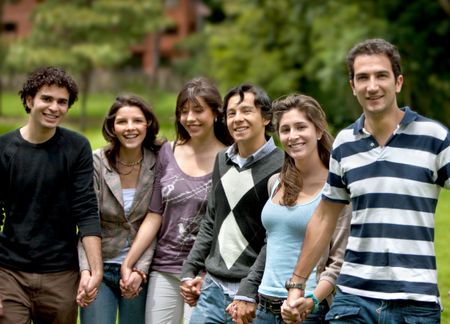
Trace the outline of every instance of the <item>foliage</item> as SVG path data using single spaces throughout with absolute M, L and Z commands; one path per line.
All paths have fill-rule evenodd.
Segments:
M 367 38 L 383 37 L 398 46 L 403 57 L 406 82 L 399 104 L 408 104 L 420 112 L 449 124 L 450 88 L 449 46 L 450 22 L 448 15 L 437 1 L 419 0 L 404 1 L 396 0 L 369 1 L 347 0 L 319 0 L 315 1 L 297 0 L 226 0 L 208 0 L 216 9 L 219 5 L 224 19 L 208 23 L 202 34 L 184 44 L 195 54 L 190 64 L 185 61 L 181 66 L 185 74 L 205 74 L 215 79 L 224 89 L 245 81 L 249 81 L 261 85 L 273 97 L 292 92 L 303 92 L 316 97 L 326 110 L 330 123 L 339 129 L 351 122 L 360 114 L 360 108 L 349 89 L 345 60 L 346 53 L 357 42 Z
M 96 68 L 117 66 L 131 55 L 130 47 L 141 42 L 147 33 L 163 27 L 167 22 L 162 14 L 162 2 L 134 0 L 125 1 L 93 0 L 77 0 L 69 1 L 47 0 L 38 4 L 32 18 L 33 28 L 31 33 L 26 38 L 13 43 L 10 48 L 5 64 L 9 70 L 26 72 L 38 66 L 45 65 L 55 65 L 64 67 L 70 71 L 81 73 L 82 112 L 85 116 L 86 97 L 89 91 L 92 71 Z
M 25 72 L 32 68 L 43 64 L 64 66 L 79 71 L 96 67 L 109 67 L 120 63 L 130 55 L 129 47 L 141 41 L 145 34 L 159 28 L 162 23 L 160 2 L 132 0 L 127 1 L 89 0 L 66 1 L 48 0 L 39 4 L 32 17 L 33 28 L 31 33 L 27 38 L 12 45 L 11 52 L 7 59 L 6 64 L 17 71 L 20 67 Z

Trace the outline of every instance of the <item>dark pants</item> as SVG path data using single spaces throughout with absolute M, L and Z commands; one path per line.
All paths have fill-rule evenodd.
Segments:
M 31 323 L 31 319 L 34 324 L 72 324 L 77 322 L 77 310 L 76 297 L 79 279 L 79 275 L 78 271 L 66 271 L 51 273 L 31 273 L 11 270 L 0 267 L 0 292 L 3 302 L 4 312 L 4 316 L 0 317 L 0 324 L 18 324 Z

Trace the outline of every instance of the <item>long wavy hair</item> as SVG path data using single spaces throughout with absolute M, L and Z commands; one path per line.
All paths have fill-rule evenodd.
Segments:
M 117 97 L 111 106 L 103 122 L 102 131 L 103 136 L 109 144 L 105 150 L 105 155 L 107 158 L 111 167 L 116 171 L 118 171 L 116 166 L 117 158 L 121 144 L 114 131 L 114 125 L 117 113 L 118 110 L 123 107 L 130 106 L 138 107 L 143 113 L 147 122 L 147 131 L 142 146 L 155 153 L 158 152 L 164 142 L 164 140 L 158 138 L 159 127 L 159 123 L 154 113 L 152 108 L 145 100 L 134 94 L 124 94 Z
M 318 102 L 313 98 L 309 96 L 300 94 L 292 94 L 279 98 L 272 103 L 274 118 L 274 123 L 277 133 L 279 133 L 280 121 L 283 115 L 294 108 L 303 113 L 308 120 L 316 127 L 317 131 L 322 132 L 322 136 L 318 142 L 318 155 L 323 165 L 328 169 L 329 165 L 331 148 L 334 139 L 328 131 L 326 117 L 325 113 Z M 298 196 L 302 189 L 303 183 L 303 179 L 302 172 L 296 167 L 294 159 L 286 153 L 280 176 L 281 184 L 284 184 L 284 193 L 282 199 L 282 204 L 288 206 L 292 206 L 296 203 Z

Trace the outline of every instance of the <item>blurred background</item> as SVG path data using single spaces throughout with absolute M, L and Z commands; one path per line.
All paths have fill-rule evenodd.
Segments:
M 215 80 L 223 96 L 229 88 L 243 82 L 251 82 L 263 87 L 273 99 L 288 93 L 299 92 L 313 96 L 321 103 L 327 114 L 331 132 L 335 133 L 353 121 L 362 113 L 349 87 L 345 59 L 346 53 L 356 43 L 367 38 L 381 37 L 397 45 L 402 56 L 405 81 L 399 100 L 399 105 L 410 105 L 414 110 L 450 126 L 450 0 L 187 0 L 0 0 L 0 134 L 21 126 L 27 117 L 17 94 L 28 72 L 41 65 L 61 65 L 74 76 L 80 86 L 80 97 L 67 116 L 64 125 L 82 132 L 88 137 L 94 149 L 105 144 L 100 129 L 106 111 L 120 92 L 132 92 L 142 96 L 151 103 L 161 124 L 161 135 L 172 139 L 176 95 L 184 82 L 193 77 L 203 75 Z M 436 242 L 439 282 L 445 309 L 450 307 L 450 257 L 448 229 L 450 225 L 450 191 L 443 191 L 436 214 Z M 450 323 L 447 309 L 443 314 L 443 323 Z
M 71 120 L 77 119 L 77 126 L 83 131 L 96 126 L 117 93 L 127 91 L 135 92 L 149 99 L 160 113 L 163 120 L 173 115 L 174 99 L 163 95 L 174 96 L 185 81 L 192 77 L 202 75 L 212 78 L 223 92 L 240 82 L 252 82 L 266 89 L 272 98 L 293 92 L 301 92 L 316 97 L 326 110 L 332 131 L 339 130 L 358 117 L 361 111 L 349 88 L 345 60 L 346 53 L 357 42 L 366 38 L 381 37 L 397 45 L 402 56 L 405 82 L 398 101 L 449 126 L 450 120 L 450 0 L 210 0 L 11 0 L 0 0 L 1 35 L 0 40 L 0 95 L 8 97 L 9 92 L 16 95 L 27 72 L 40 65 L 58 65 L 64 67 L 75 76 L 80 86 L 79 108 L 70 113 Z M 11 108 L 9 98 L 0 98 L 0 122 L 4 123 L 9 114 L 24 116 L 16 101 Z M 103 99 L 94 98 L 99 94 L 108 94 Z

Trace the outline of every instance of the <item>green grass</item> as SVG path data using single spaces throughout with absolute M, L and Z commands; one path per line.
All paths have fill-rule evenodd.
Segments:
M 447 294 L 450 289 L 450 236 L 448 231 L 450 230 L 450 190 L 442 190 L 440 196 L 435 219 L 435 245 L 437 258 L 438 278 L 439 287 L 444 308 L 444 311 L 442 315 L 442 324 L 450 324 L 450 298 Z
M 447 296 L 447 292 L 450 291 L 450 236 L 448 232 L 450 228 L 450 191 L 442 190 L 437 208 L 435 221 L 436 221 L 435 241 L 438 269 L 438 280 L 444 308 L 442 319 L 442 324 L 450 324 L 450 297 Z M 105 142 L 101 134 L 100 128 L 105 114 L 115 98 L 116 94 L 103 93 L 90 95 L 88 99 L 88 109 L 89 127 L 83 133 L 87 136 L 91 143 L 93 149 L 103 146 Z M 153 107 L 161 126 L 160 134 L 165 137 L 172 139 L 174 135 L 173 126 L 176 94 L 155 91 L 150 94 L 141 94 Z M 0 134 L 16 128 L 24 124 L 26 121 L 27 116 L 17 95 L 13 93 L 4 93 L 2 97 L 3 116 L 0 119 Z M 79 101 L 70 110 L 66 120 L 64 126 L 77 130 L 79 129 L 78 117 L 80 113 Z
M 93 149 L 103 146 L 105 143 L 100 130 L 103 120 L 109 108 L 117 95 L 112 93 L 96 93 L 88 96 L 87 105 L 87 126 L 83 133 L 90 141 Z M 160 124 L 160 136 L 170 139 L 174 139 L 174 133 L 173 129 L 176 97 L 176 94 L 160 91 L 153 91 L 148 94 L 136 93 L 143 97 L 152 106 Z M 26 124 L 27 116 L 18 95 L 14 93 L 6 92 L 1 96 L 2 104 L 2 116 L 0 116 L 0 134 L 1 134 Z M 79 118 L 81 110 L 80 107 L 80 98 L 70 109 L 62 124 L 65 127 L 80 131 L 80 123 Z

